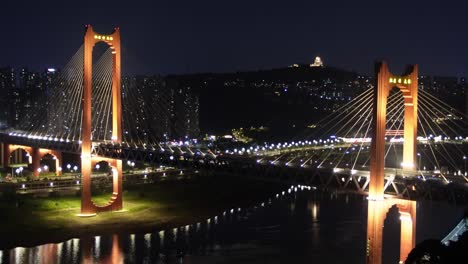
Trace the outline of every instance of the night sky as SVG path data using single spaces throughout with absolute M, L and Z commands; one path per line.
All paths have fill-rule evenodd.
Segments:
M 0 18 L 2 34 L 0 41 L 0 66 L 28 67 L 35 70 L 63 66 L 82 44 L 85 24 L 92 24 L 97 32 L 110 33 L 115 25 L 120 26 L 122 35 L 124 74 L 157 74 L 211 72 L 228 72 L 282 67 L 294 63 L 311 62 L 316 55 L 321 56 L 325 64 L 368 74 L 372 73 L 374 62 L 381 59 L 387 60 L 395 73 L 401 72 L 406 64 L 418 63 L 422 74 L 468 76 L 468 3 L 464 1 L 431 0 L 427 1 L 378 1 L 374 0 L 356 1 L 294 1 L 290 0 L 248 1 L 239 0 L 235 1 L 134 1 L 3 1 L 0 5 Z

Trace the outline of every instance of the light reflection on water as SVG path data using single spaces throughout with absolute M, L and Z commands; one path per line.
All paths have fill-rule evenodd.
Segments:
M 157 263 L 165 264 L 170 263 L 208 264 L 213 263 L 364 263 L 365 246 L 367 202 L 362 196 L 352 195 L 330 194 L 298 187 L 280 194 L 249 208 L 237 208 L 229 209 L 218 215 L 193 224 L 144 234 L 119 234 L 76 238 L 56 244 L 46 244 L 29 248 L 18 247 L 13 249 L 0 251 L 0 264 L 7 263 Z M 463 209 L 447 204 L 435 204 L 428 202 L 418 202 L 418 222 L 424 223 L 423 227 L 418 226 L 417 233 L 418 242 L 428 238 L 441 238 L 457 224 Z M 387 225 L 397 230 L 387 230 L 393 237 L 385 239 L 399 239 L 398 223 Z M 448 217 L 445 222 L 430 216 L 442 213 Z M 392 258 L 388 258 L 383 263 L 396 263 Z

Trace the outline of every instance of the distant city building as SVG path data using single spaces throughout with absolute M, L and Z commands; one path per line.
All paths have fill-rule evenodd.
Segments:
M 26 68 L 21 68 L 19 76 L 19 85 L 18 89 L 19 97 L 19 104 L 17 105 L 18 109 L 19 115 L 15 120 L 16 124 L 20 122 L 23 124 L 32 124 L 37 119 L 39 114 L 43 115 L 45 116 L 41 116 L 42 120 L 46 118 L 45 114 L 47 113 L 47 99 L 45 91 L 46 87 L 46 81 L 45 74 L 40 73 L 36 72 L 30 71 Z
M 205 133 L 227 132 L 234 128 L 256 126 L 305 128 L 315 127 L 316 122 L 338 109 L 364 91 L 373 88 L 375 80 L 371 77 L 330 67 L 324 67 L 321 58 L 317 56 L 313 64 L 294 64 L 287 68 L 250 72 L 242 72 L 226 74 L 200 74 L 169 76 L 135 76 L 122 78 L 122 109 L 124 138 L 136 139 L 147 142 L 174 140 L 179 141 L 200 136 L 200 129 Z M 59 134 L 69 134 L 72 126 L 81 120 L 69 120 L 67 113 L 77 101 L 76 89 L 62 90 L 68 83 L 80 83 L 82 76 L 72 76 L 68 73 L 65 79 L 59 69 L 50 68 L 40 73 L 30 71 L 24 68 L 17 72 L 11 67 L 0 68 L 0 127 L 14 127 L 20 124 L 33 124 L 39 120 L 44 120 L 43 125 Z M 420 75 L 418 80 L 419 88 L 432 94 L 449 105 L 453 110 L 468 113 L 468 86 L 464 78 Z M 93 121 L 93 139 L 109 138 L 111 125 L 110 118 L 96 119 L 107 112 L 97 111 Z M 106 104 L 96 97 L 95 97 L 93 104 Z M 441 121 L 447 117 L 440 116 Z
M 167 81 L 167 85 L 171 92 L 171 136 L 176 139 L 180 139 L 196 137 L 200 135 L 199 122 L 199 101 L 198 96 L 194 92 L 192 86 L 174 79 L 168 78 Z
M 198 137 L 200 133 L 198 121 L 199 117 L 199 105 L 198 98 L 193 92 L 191 87 L 186 87 L 175 80 L 158 76 L 137 76 L 135 77 L 124 77 L 122 82 L 123 100 L 122 99 L 123 106 L 124 134 L 136 129 L 133 133 L 138 133 L 130 137 L 144 138 L 151 142 L 155 140 L 163 141 L 172 140 L 180 141 L 185 139 Z
M 16 77 L 15 70 L 10 67 L 0 68 L 0 94 L 1 92 L 0 101 L 0 128 L 4 128 L 11 125 L 17 116 L 14 111 L 15 107 L 14 102 L 15 102 L 16 84 Z
M 373 87 L 372 78 L 354 73 L 330 67 L 312 67 L 305 65 L 293 65 L 287 68 L 249 72 L 244 72 L 221 74 L 198 74 L 174 76 L 170 78 L 177 81 L 179 87 L 190 88 L 194 93 L 198 94 L 200 110 L 200 129 L 205 133 L 228 133 L 234 128 L 257 126 L 278 127 L 285 130 L 289 127 L 305 128 L 337 109 L 363 91 Z
M 134 76 L 122 78 L 122 106 L 124 137 L 150 142 L 172 140 L 181 140 L 198 137 L 200 133 L 199 124 L 199 99 L 190 86 L 186 86 L 175 80 L 167 80 L 160 76 Z M 72 84 L 79 83 L 81 76 L 75 76 L 68 73 L 61 73 L 59 69 L 49 68 L 40 73 L 30 71 L 26 68 L 22 68 L 17 75 L 13 68 L 7 67 L 0 69 L 0 128 L 13 127 L 21 129 L 34 127 L 40 119 L 41 125 L 58 135 L 65 135 L 76 132 L 76 123 L 81 121 L 69 119 L 78 116 L 69 112 L 77 102 L 76 89 L 64 89 Z M 106 105 L 104 97 L 93 94 L 94 101 L 92 106 L 95 112 L 93 119 L 93 138 L 97 140 L 110 138 L 111 132 L 111 118 L 102 118 L 106 113 L 102 113 L 102 105 Z M 107 115 L 111 115 L 110 111 Z
M 424 75 L 418 77 L 418 81 L 419 89 L 426 91 L 435 96 L 440 100 L 447 103 L 451 107 L 453 111 L 456 111 L 464 113 L 465 111 L 465 106 L 467 103 L 464 98 L 466 93 L 465 91 L 467 86 L 465 78 L 460 78 L 453 76 L 428 76 Z

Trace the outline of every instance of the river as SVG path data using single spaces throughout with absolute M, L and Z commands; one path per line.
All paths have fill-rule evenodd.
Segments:
M 168 230 L 157 230 L 143 234 L 117 234 L 105 236 L 91 236 L 72 239 L 59 243 L 46 244 L 28 248 L 19 247 L 0 251 L 0 264 L 7 263 L 177 263 L 198 264 L 231 263 L 364 263 L 365 251 L 367 200 L 362 196 L 354 194 L 342 194 L 319 191 L 309 187 L 296 187 L 277 194 L 267 200 L 247 208 L 230 208 L 223 212 L 204 221 Z M 417 242 L 430 238 L 442 239 L 456 225 L 463 215 L 463 207 L 446 203 L 422 201 L 417 204 Z M 390 209 L 385 222 L 384 233 L 383 263 L 398 263 L 399 249 L 399 218 L 396 209 Z

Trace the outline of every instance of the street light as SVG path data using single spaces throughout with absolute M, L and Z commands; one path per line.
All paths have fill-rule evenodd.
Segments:
M 417 153 L 418 159 L 418 171 L 420 171 L 421 158 L 421 154 L 419 152 Z
M 67 164 L 66 166 L 69 171 L 70 171 L 71 165 L 72 164 Z
M 467 176 L 466 168 L 466 164 L 467 158 L 464 154 L 463 158 L 464 162 L 464 175 Z

